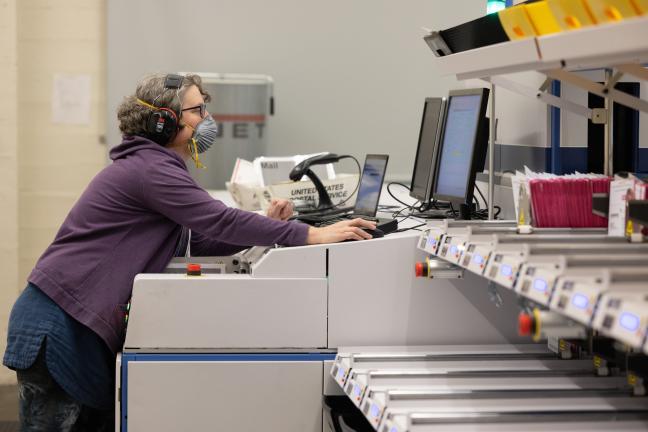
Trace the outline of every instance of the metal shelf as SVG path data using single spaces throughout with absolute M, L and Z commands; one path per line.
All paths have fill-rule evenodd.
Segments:
M 454 75 L 459 79 L 481 78 L 524 71 L 547 71 L 559 68 L 570 70 L 586 68 L 604 68 L 623 64 L 642 63 L 648 61 L 648 17 L 638 17 L 617 23 L 600 25 L 556 34 L 507 42 L 437 58 L 437 64 L 443 74 Z M 644 76 L 639 78 L 645 79 L 645 72 L 639 72 Z
M 648 113 L 648 101 L 618 91 L 613 88 L 623 75 L 631 75 L 641 80 L 648 80 L 648 70 L 642 66 L 648 62 L 648 17 L 638 17 L 615 23 L 598 25 L 572 31 L 508 42 L 448 55 L 437 58 L 437 64 L 443 75 L 454 75 L 460 80 L 479 78 L 525 96 L 530 96 L 549 104 L 589 118 L 594 117 L 590 109 L 554 96 L 547 92 L 549 86 L 545 83 L 540 89 L 534 89 L 498 76 L 519 72 L 536 71 L 545 75 L 550 80 L 564 81 L 587 91 L 609 99 L 617 103 Z M 608 83 L 602 84 L 586 79 L 572 72 L 581 69 L 613 69 L 616 73 Z

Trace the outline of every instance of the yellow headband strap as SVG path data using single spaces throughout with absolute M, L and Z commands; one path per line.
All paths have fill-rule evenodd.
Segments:
M 155 110 L 159 110 L 160 108 L 153 105 L 142 100 L 138 98 L 136 99 L 139 104 L 152 109 Z
M 154 110 L 159 110 L 163 109 L 161 107 L 157 107 L 149 103 L 138 98 L 136 98 L 137 103 L 144 106 Z M 182 128 L 185 124 L 180 121 L 178 124 Z
M 195 163 L 196 167 L 200 169 L 204 169 L 206 168 L 199 159 L 197 145 L 195 138 L 191 138 L 189 142 L 188 143 L 191 156 Z

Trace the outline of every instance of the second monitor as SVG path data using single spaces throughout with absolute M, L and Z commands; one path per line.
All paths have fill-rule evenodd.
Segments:
M 461 212 L 460 217 L 464 219 L 470 218 L 476 173 L 483 170 L 488 146 L 488 124 L 486 115 L 489 93 L 488 89 L 481 88 L 475 89 L 450 91 L 443 130 L 438 152 L 438 160 L 435 171 L 435 178 L 432 197 L 437 200 L 448 202 Z
M 410 196 L 416 199 L 422 203 L 425 208 L 430 201 L 432 195 L 438 152 L 438 144 L 443 131 L 443 124 L 445 116 L 446 102 L 446 98 L 426 98 L 425 100 L 414 167 L 410 189 Z

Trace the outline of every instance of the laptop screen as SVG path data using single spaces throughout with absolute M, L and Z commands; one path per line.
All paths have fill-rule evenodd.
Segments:
M 375 216 L 377 209 L 388 162 L 388 155 L 370 155 L 366 156 L 365 162 L 360 183 L 356 202 L 353 213 L 373 217 Z

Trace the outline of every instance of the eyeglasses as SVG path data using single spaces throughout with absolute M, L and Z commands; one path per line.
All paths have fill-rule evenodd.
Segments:
M 199 114 L 201 118 L 204 118 L 207 112 L 206 105 L 207 104 L 203 103 L 202 104 L 191 107 L 185 108 L 181 110 L 182 112 L 187 111 L 194 111 L 199 109 Z

